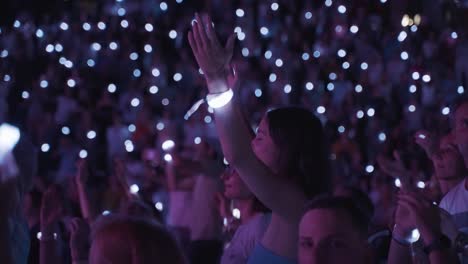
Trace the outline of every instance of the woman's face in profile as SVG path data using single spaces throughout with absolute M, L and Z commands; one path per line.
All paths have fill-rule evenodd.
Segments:
M 263 117 L 260 123 L 257 131 L 256 136 L 252 141 L 251 144 L 253 151 L 258 159 L 262 161 L 265 165 L 274 171 L 276 170 L 277 165 L 279 157 L 279 151 L 277 147 L 274 143 L 270 135 L 269 130 L 268 122 L 266 117 Z

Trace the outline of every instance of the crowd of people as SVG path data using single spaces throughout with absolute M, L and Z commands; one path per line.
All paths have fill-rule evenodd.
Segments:
M 21 137 L 11 150 L 12 129 L 0 126 L 0 242 L 2 263 L 251 263 L 463 263 L 468 261 L 468 188 L 468 99 L 464 96 L 468 78 L 468 40 L 464 3 L 438 0 L 294 1 L 192 1 L 112 0 L 95 2 L 82 1 L 51 16 L 21 12 L 8 24 L 0 26 L 0 124 L 9 124 L 21 130 Z

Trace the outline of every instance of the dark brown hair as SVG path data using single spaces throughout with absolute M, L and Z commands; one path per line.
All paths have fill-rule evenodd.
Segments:
M 291 178 L 297 185 L 301 187 L 308 198 L 312 198 L 316 195 L 321 193 L 330 191 L 331 183 L 328 146 L 321 122 L 313 113 L 306 109 L 299 107 L 286 107 L 269 111 L 266 116 L 268 123 L 270 135 L 273 141 L 280 151 L 280 175 Z

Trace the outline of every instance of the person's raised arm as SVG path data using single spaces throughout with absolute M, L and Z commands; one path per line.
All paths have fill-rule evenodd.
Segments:
M 305 194 L 297 187 L 280 177 L 276 177 L 272 171 L 256 157 L 251 147 L 252 134 L 241 113 L 237 98 L 233 98 L 223 106 L 215 109 L 215 121 L 224 154 L 229 163 L 236 169 L 241 177 L 256 196 L 261 201 L 269 208 L 283 217 L 296 223 L 300 219 L 302 206 L 306 200 Z M 227 79 L 229 74 L 226 70 L 232 57 L 235 34 L 230 37 L 225 47 L 220 46 L 210 20 L 206 15 L 203 20 L 197 13 L 192 30 L 188 35 L 189 41 L 196 59 L 206 78 L 209 92 L 212 95 L 224 93 L 229 90 Z
M 59 222 L 62 211 L 62 207 L 61 202 L 59 196 L 55 187 L 50 187 L 44 194 L 41 207 L 40 216 L 41 235 L 39 239 L 40 241 L 40 264 L 46 264 L 61 263 L 60 258 L 61 256 L 59 252 L 60 244 L 59 246 L 60 239 L 57 237 L 60 235 L 58 222 Z
M 87 162 L 84 160 L 80 160 L 77 165 L 77 169 L 76 182 L 79 198 L 80 207 L 82 214 L 83 218 L 87 220 L 91 223 L 96 219 L 97 215 L 97 208 L 93 207 L 93 203 L 91 203 L 87 188 L 87 181 L 89 177 L 89 174 Z
M 408 192 L 401 192 L 398 196 L 398 205 L 408 210 L 409 214 L 408 218 L 413 222 L 418 229 L 424 242 L 424 250 L 428 256 L 431 264 L 454 263 L 458 263 L 458 260 L 454 251 L 452 251 L 450 239 L 441 232 L 441 220 L 439 208 L 433 204 L 431 202 L 420 197 L 416 193 Z

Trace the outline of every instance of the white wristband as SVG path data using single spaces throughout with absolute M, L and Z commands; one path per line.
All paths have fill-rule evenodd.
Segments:
M 221 93 L 212 94 L 208 94 L 206 97 L 206 101 L 209 106 L 215 109 L 217 109 L 223 107 L 229 103 L 232 99 L 234 95 L 232 89 L 230 89 L 226 91 Z

